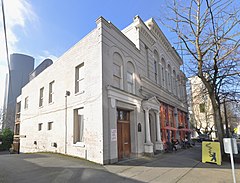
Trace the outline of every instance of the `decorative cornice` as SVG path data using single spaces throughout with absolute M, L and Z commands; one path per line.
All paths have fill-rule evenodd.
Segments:
M 181 66 L 183 63 L 183 62 L 179 55 L 176 51 L 174 47 L 172 47 L 172 46 L 166 37 L 157 24 L 153 18 L 152 18 L 145 22 L 145 23 L 154 36 L 157 38 L 167 51 L 172 53 L 173 56 L 179 63 Z
M 120 30 L 113 24 L 109 21 L 108 21 L 101 16 L 95 21 L 96 23 L 97 24 L 102 23 L 107 27 L 110 29 L 111 29 L 118 33 L 119 35 L 120 36 L 126 41 L 136 50 L 139 52 L 139 50 L 133 42 Z
M 151 45 L 154 45 L 155 44 L 155 40 L 151 37 L 147 30 L 141 26 L 140 28 L 139 26 L 139 29 L 143 36 L 149 41 Z
M 142 33 L 142 34 L 146 39 L 147 40 L 150 42 L 151 46 L 155 44 L 156 40 L 155 37 L 154 37 L 149 29 L 139 16 L 135 16 L 134 19 L 134 26 L 139 29 L 140 33 Z

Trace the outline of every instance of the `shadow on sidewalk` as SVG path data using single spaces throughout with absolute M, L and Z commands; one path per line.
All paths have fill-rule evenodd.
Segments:
M 214 163 L 203 163 L 201 162 L 202 158 L 202 151 L 201 144 L 197 144 L 197 145 L 191 148 L 187 149 L 181 149 L 177 151 L 174 151 L 170 153 L 164 153 L 157 155 L 153 157 L 145 157 L 145 156 L 137 158 L 130 159 L 116 163 L 115 165 L 126 166 L 136 166 L 157 167 L 164 167 L 185 168 L 189 168 L 193 167 L 198 166 L 198 168 L 212 168 L 223 169 L 221 168 L 227 169 L 231 169 L 230 161 L 229 159 L 224 161 L 222 161 L 222 165 L 218 165 Z M 236 168 L 240 168 L 240 164 L 239 164 L 234 163 Z

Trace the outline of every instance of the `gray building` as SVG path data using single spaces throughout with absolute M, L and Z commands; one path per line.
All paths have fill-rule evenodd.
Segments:
M 21 93 L 21 88 L 29 82 L 29 75 L 34 69 L 34 58 L 30 56 L 22 54 L 15 53 L 10 55 L 10 73 L 6 75 L 5 89 L 5 93 L 3 111 L 3 124 L 2 128 L 9 128 L 13 130 L 15 122 L 16 99 Z
M 38 66 L 29 74 L 29 81 L 30 81 L 36 77 L 37 76 L 48 67 L 51 65 L 52 65 L 53 61 L 50 59 L 48 58 L 46 59 Z

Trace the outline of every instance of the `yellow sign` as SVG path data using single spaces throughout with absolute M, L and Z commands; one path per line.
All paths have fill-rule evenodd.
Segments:
M 204 163 L 208 162 L 212 163 L 216 163 L 217 165 L 221 165 L 221 156 L 220 143 L 218 142 L 213 142 L 203 141 L 202 144 L 202 162 Z
M 238 133 L 238 128 L 234 128 L 234 133 L 238 134 L 236 133 Z

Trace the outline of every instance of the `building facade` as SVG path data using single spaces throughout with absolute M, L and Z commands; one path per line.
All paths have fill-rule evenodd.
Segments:
M 192 76 L 194 77 L 189 78 L 190 86 L 190 95 L 189 102 L 190 110 L 189 110 L 191 125 L 193 126 L 195 133 L 191 133 L 194 137 L 198 136 L 200 134 L 206 134 L 211 138 L 216 138 L 217 136 L 216 130 L 213 117 L 213 111 L 212 107 L 211 102 L 206 89 L 200 78 L 196 76 Z
M 30 56 L 22 54 L 15 53 L 10 55 L 10 65 L 9 63 L 10 68 L 9 69 L 10 73 L 6 77 L 5 89 L 5 93 L 3 111 L 3 129 L 6 128 L 10 128 L 12 131 L 14 128 L 15 121 L 16 105 L 16 101 L 17 97 L 21 94 L 21 90 L 24 85 L 28 83 L 29 79 L 29 73 L 33 72 L 34 66 L 34 58 Z
M 181 138 L 188 130 L 186 91 L 185 86 L 185 75 L 180 69 L 182 61 L 178 54 L 168 41 L 156 23 L 153 19 L 143 22 L 140 17 L 136 16 L 132 24 L 121 31 L 112 24 L 101 17 L 96 20 L 96 28 L 70 49 L 54 63 L 31 81 L 22 89 L 21 104 L 20 135 L 25 137 L 21 139 L 20 152 L 29 152 L 48 151 L 69 154 L 102 164 L 113 163 L 123 159 L 144 154 L 152 154 L 165 149 L 166 142 L 173 138 Z

